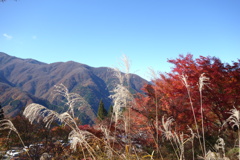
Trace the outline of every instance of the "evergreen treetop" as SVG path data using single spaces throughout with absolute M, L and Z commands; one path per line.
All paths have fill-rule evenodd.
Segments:
M 97 115 L 98 119 L 103 120 L 108 114 L 107 110 L 105 109 L 104 104 L 101 98 L 99 105 L 98 110 L 98 111 Z

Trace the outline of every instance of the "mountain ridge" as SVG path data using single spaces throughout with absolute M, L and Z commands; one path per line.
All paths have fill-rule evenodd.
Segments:
M 72 61 L 51 63 L 49 64 L 32 59 L 23 59 L 12 56 L 2 52 L 0 52 L 0 83 L 7 85 L 20 91 L 24 92 L 28 94 L 33 95 L 33 97 L 48 101 L 51 104 L 55 105 L 59 105 L 53 97 L 52 94 L 55 85 L 59 84 L 63 84 L 68 88 L 70 92 L 74 92 L 79 94 L 92 106 L 93 112 L 96 113 L 99 101 L 102 99 L 107 109 L 111 104 L 111 100 L 109 97 L 113 89 L 118 82 L 115 71 L 114 69 L 107 67 L 92 67 L 87 65 Z M 141 92 L 141 88 L 148 82 L 139 76 L 134 74 L 130 74 L 130 88 L 133 93 Z M 5 99 L 0 99 L 0 102 L 3 103 Z

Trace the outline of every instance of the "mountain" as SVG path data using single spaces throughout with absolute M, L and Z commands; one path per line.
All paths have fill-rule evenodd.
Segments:
M 111 104 L 111 100 L 109 97 L 113 89 L 118 82 L 118 80 L 115 75 L 115 70 L 111 68 L 103 67 L 96 68 L 83 64 L 72 61 L 64 62 L 58 62 L 49 64 L 30 59 L 23 59 L 11 56 L 4 53 L 0 52 L 0 84 L 1 96 L 0 101 L 5 110 L 9 111 L 7 114 L 11 116 L 15 115 L 25 106 L 31 102 L 40 102 L 48 106 L 47 107 L 57 109 L 59 112 L 65 109 L 61 107 L 61 103 L 57 102 L 52 93 L 55 85 L 62 83 L 68 88 L 70 92 L 74 92 L 80 94 L 89 103 L 93 110 L 86 111 L 90 115 L 81 117 L 85 121 L 90 121 L 93 117 L 94 113 L 97 113 L 98 103 L 102 99 L 107 109 Z M 130 78 L 130 90 L 134 93 L 141 92 L 141 88 L 148 82 L 137 75 L 131 73 Z M 14 106 L 11 104 L 16 100 L 21 101 L 22 103 Z M 7 95 L 11 95 L 10 101 Z
M 1 106 L 5 107 L 4 108 L 4 114 L 8 116 L 9 117 L 13 117 L 20 113 L 24 109 L 22 108 L 32 103 L 37 103 L 49 107 L 47 108 L 52 108 L 55 106 L 51 104 L 46 100 L 39 98 L 36 97 L 28 93 L 23 91 L 16 87 L 13 87 L 7 84 L 1 83 L 0 81 L 0 98 Z

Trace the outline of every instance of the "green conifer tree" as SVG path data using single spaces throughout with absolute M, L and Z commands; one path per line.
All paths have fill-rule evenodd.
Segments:
M 0 120 L 4 119 L 4 112 L 1 105 L 0 106 Z
M 104 108 L 104 104 L 102 100 L 100 100 L 99 107 L 98 106 L 98 111 L 97 115 L 98 119 L 103 120 L 107 115 L 108 114 L 106 109 Z

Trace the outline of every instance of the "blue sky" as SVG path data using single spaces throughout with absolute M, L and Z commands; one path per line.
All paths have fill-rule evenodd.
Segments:
M 192 53 L 196 59 L 199 55 L 208 56 L 215 56 L 219 58 L 224 62 L 236 61 L 240 56 L 240 0 L 67 0 L 63 1 L 55 0 L 8 0 L 0 4 L 0 51 L 16 57 L 25 58 L 32 58 L 43 62 L 50 63 L 62 61 L 64 62 L 72 60 L 81 63 L 87 64 L 94 67 L 117 67 L 121 56 L 124 54 L 128 56 L 131 62 L 131 72 L 137 74 L 149 80 L 148 68 L 150 67 L 159 72 L 166 72 L 170 71 L 171 66 L 166 60 L 177 58 L 179 54 L 183 54 Z

